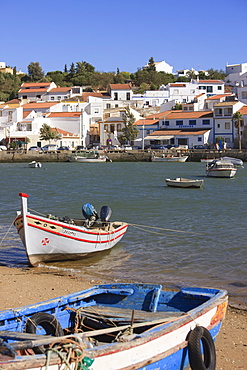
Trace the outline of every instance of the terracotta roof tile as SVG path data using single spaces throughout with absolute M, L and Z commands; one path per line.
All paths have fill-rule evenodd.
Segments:
M 170 83 L 169 86 L 172 87 L 186 87 L 186 84 L 178 83 Z
M 213 117 L 213 112 L 211 111 L 200 111 L 184 112 L 173 110 L 175 111 L 171 111 L 166 117 L 167 120 L 172 119 L 187 119 L 198 118 Z
M 56 117 L 79 117 L 81 116 L 81 112 L 50 112 L 52 113 L 48 113 L 47 117 L 51 118 L 51 117 L 55 118 Z
M 21 90 L 22 88 L 31 87 L 39 87 L 37 86 L 44 87 L 49 87 L 51 83 L 49 82 L 45 82 L 41 83 L 23 83 L 21 86 Z
M 247 106 L 243 106 L 239 111 L 242 115 L 247 115 Z
M 59 87 L 51 89 L 48 93 L 64 92 L 67 92 L 71 90 L 71 87 Z
M 221 83 L 219 84 L 224 84 L 224 82 L 220 80 L 200 80 L 196 82 L 200 83 L 198 84 L 202 83 L 207 84 L 213 84 L 213 83 L 217 84 Z
M 58 103 L 56 102 L 51 102 L 53 103 L 49 102 L 37 103 L 33 102 L 35 103 L 28 103 L 23 105 L 23 109 L 27 109 L 31 110 L 40 108 L 41 109 L 45 109 L 45 108 L 47 109 L 56 104 Z
M 110 89 L 113 90 L 131 90 L 132 88 L 130 84 L 110 84 Z
M 76 137 L 80 135 L 77 135 L 70 132 L 57 128 L 51 128 L 52 131 L 56 131 L 62 135 L 64 136 L 68 136 L 72 137 L 76 136 Z
M 19 94 L 28 93 L 35 93 L 33 92 L 37 93 L 40 92 L 38 93 L 43 92 L 47 92 L 47 88 L 40 88 L 38 89 L 23 89 L 19 90 L 18 94 L 19 92 Z
M 231 93 L 227 93 L 225 94 L 218 94 L 207 98 L 206 100 L 217 100 L 225 97 L 228 96 L 232 95 Z

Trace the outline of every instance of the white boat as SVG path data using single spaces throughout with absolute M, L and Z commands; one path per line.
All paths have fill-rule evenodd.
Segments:
M 237 168 L 234 167 L 233 163 L 219 159 L 220 160 L 216 159 L 218 160 L 214 160 L 208 164 L 207 163 L 206 170 L 206 175 L 210 177 L 217 177 L 230 178 L 234 177 L 237 171 Z
M 226 157 L 221 157 L 221 160 L 225 161 L 230 162 L 235 166 L 239 167 L 243 167 L 243 161 L 240 159 L 232 157 L 230 157 L 224 156 Z
M 65 260 L 73 260 L 82 258 L 88 255 L 110 249 L 119 242 L 127 231 L 128 224 L 123 222 L 110 222 L 111 210 L 109 206 L 102 206 L 100 213 L 100 221 L 97 221 L 99 217 L 93 206 L 88 203 L 81 208 L 85 219 L 71 219 L 67 216 L 59 218 L 59 217 L 50 215 L 46 216 L 40 216 L 40 214 L 34 214 L 29 212 L 27 206 L 27 201 L 28 195 L 24 193 L 20 193 L 22 204 L 22 210 L 17 215 L 14 222 L 20 237 L 25 247 L 28 258 L 31 265 L 35 266 L 41 262 L 45 262 Z
M 29 167 L 32 168 L 41 168 L 42 166 L 43 165 L 39 162 L 33 161 L 29 163 Z
M 173 187 L 192 188 L 200 188 L 204 185 L 204 181 L 202 178 L 201 180 L 197 179 L 188 179 L 179 177 L 172 180 L 172 179 L 165 179 L 167 186 Z
M 213 158 L 209 159 L 203 159 L 203 157 L 200 161 L 203 163 L 207 163 L 205 164 L 212 162 L 214 159 Z
M 162 156 L 160 157 L 154 156 L 152 160 L 155 161 L 160 161 L 165 162 L 169 161 L 174 162 L 185 162 L 188 158 L 188 156 Z
M 87 151 L 83 152 L 79 152 L 74 154 L 75 155 L 68 156 L 69 161 L 72 162 L 92 163 L 99 163 L 109 161 L 109 158 L 105 155 L 101 155 L 96 151 Z

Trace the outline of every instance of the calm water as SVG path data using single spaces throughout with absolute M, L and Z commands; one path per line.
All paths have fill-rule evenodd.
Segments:
M 239 168 L 235 179 L 215 179 L 205 177 L 205 163 L 143 163 L 99 163 L 89 164 L 67 163 L 44 163 L 42 168 L 32 169 L 26 164 L 0 164 L 1 173 L 0 236 L 2 240 L 0 250 L 0 264 L 9 266 L 26 267 L 28 263 L 24 249 L 14 228 L 11 224 L 20 205 L 19 191 L 29 194 L 29 207 L 42 213 L 62 216 L 81 217 L 81 205 L 90 201 L 99 212 L 102 205 L 109 205 L 113 211 L 112 220 L 120 220 L 128 222 L 130 226 L 127 233 L 120 243 L 110 251 L 81 261 L 48 264 L 50 274 L 57 268 L 62 274 L 72 273 L 80 276 L 93 275 L 96 280 L 113 281 L 130 281 L 160 283 L 168 287 L 189 285 L 208 286 L 228 289 L 230 296 L 230 300 L 247 306 L 247 239 L 246 232 L 247 210 L 246 204 L 247 192 L 247 168 Z M 168 188 L 165 184 L 165 178 L 181 177 L 204 178 L 205 184 L 204 189 L 178 189 Z

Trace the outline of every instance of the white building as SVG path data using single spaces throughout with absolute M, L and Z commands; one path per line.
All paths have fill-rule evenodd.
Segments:
M 241 63 L 243 64 L 226 65 L 226 73 L 227 75 L 225 79 L 225 82 L 229 85 L 233 87 L 233 91 L 237 96 L 239 101 L 244 102 L 242 103 L 247 104 L 247 63 Z

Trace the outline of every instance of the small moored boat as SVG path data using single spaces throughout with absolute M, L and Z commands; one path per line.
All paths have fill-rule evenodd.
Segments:
M 97 285 L 88 289 L 46 301 L 0 312 L 0 370 L 18 369 L 41 370 L 77 369 L 108 370 L 150 370 L 155 369 L 180 370 L 215 369 L 216 363 L 216 356 L 214 342 L 220 330 L 226 312 L 228 296 L 226 291 L 217 289 L 189 287 L 178 290 L 167 291 L 163 290 L 161 285 L 141 284 L 117 284 Z
M 70 162 L 89 163 L 100 163 L 104 162 L 109 161 L 109 160 L 108 156 L 99 154 L 98 151 L 87 151 L 83 152 L 84 151 L 73 154 L 75 155 L 68 156 L 69 163 Z
M 29 163 L 29 167 L 32 168 L 41 168 L 42 166 L 43 165 L 39 162 L 34 161 L 30 162 Z
M 188 158 L 188 156 L 163 156 L 157 157 L 159 156 L 154 156 L 152 160 L 156 162 L 158 161 L 158 162 L 162 161 L 160 162 L 168 162 L 166 161 L 173 162 L 185 162 Z
M 14 224 L 25 247 L 30 264 L 34 266 L 42 262 L 44 262 L 79 259 L 91 254 L 109 249 L 116 245 L 122 238 L 127 230 L 128 224 L 123 222 L 110 222 L 112 210 L 107 206 L 102 206 L 99 217 L 93 206 L 87 202 L 82 208 L 82 212 L 85 219 L 72 219 L 67 216 L 59 217 L 50 215 L 44 216 L 28 212 L 27 203 L 28 194 L 20 193 L 22 204 L 22 211 L 18 213 L 14 221 Z
M 200 188 L 204 185 L 204 181 L 202 178 L 201 180 L 197 179 L 193 180 L 194 179 L 188 179 L 179 177 L 172 180 L 172 179 L 165 179 L 167 186 L 173 187 L 192 188 Z
M 213 177 L 230 178 L 234 177 L 237 171 L 237 168 L 235 168 L 232 162 L 221 160 L 216 159 L 206 165 L 206 175 L 209 177 Z

